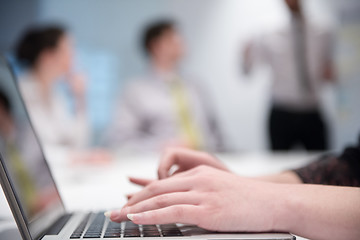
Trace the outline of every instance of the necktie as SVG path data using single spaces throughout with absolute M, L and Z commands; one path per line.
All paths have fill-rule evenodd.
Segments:
M 184 137 L 189 145 L 195 149 L 200 149 L 202 146 L 201 136 L 192 118 L 192 115 L 189 106 L 188 98 L 187 97 L 185 88 L 180 79 L 177 78 L 170 81 L 170 85 L 171 93 L 177 114 L 179 126 L 182 137 Z
M 294 49 L 295 59 L 297 75 L 300 81 L 300 82 L 304 95 L 307 95 L 312 89 L 308 71 L 306 55 L 307 53 L 306 39 L 306 35 L 305 26 L 301 19 L 297 18 L 296 18 L 294 19 L 293 20 L 293 29 Z

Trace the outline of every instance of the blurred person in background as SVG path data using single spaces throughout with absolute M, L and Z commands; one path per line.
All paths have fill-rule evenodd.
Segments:
M 74 52 L 70 35 L 60 26 L 54 25 L 52 26 L 41 26 L 28 29 L 22 37 L 19 42 L 16 49 L 16 56 L 18 60 L 26 69 L 24 73 L 20 76 L 19 83 L 20 90 L 34 127 L 42 143 L 46 146 L 63 146 L 73 150 L 73 159 L 79 161 L 101 161 L 108 158 L 106 153 L 99 150 L 88 152 L 87 148 L 91 138 L 90 130 L 86 114 L 86 99 L 85 101 L 86 87 L 84 79 L 80 74 L 72 72 L 73 58 Z M 75 105 L 75 112 L 72 114 L 67 105 L 66 99 L 54 89 L 56 84 L 60 79 L 64 79 L 71 89 Z
M 329 138 L 326 123 L 321 113 L 320 98 L 321 85 L 326 81 L 330 82 L 334 81 L 334 72 L 332 55 L 333 47 L 332 39 L 330 33 L 314 26 L 305 18 L 301 0 L 284 0 L 285 3 L 290 12 L 290 26 L 277 32 L 266 34 L 248 44 L 245 49 L 244 54 L 244 72 L 249 73 L 255 63 L 263 63 L 268 64 L 271 68 L 273 76 L 272 97 L 272 105 L 269 122 L 269 131 L 271 147 L 272 150 L 289 150 L 298 145 L 302 145 L 305 149 L 313 151 L 320 151 L 328 149 Z
M 122 148 L 127 150 L 158 151 L 170 146 L 180 146 L 195 149 L 205 149 L 211 151 L 221 151 L 223 143 L 221 134 L 214 111 L 214 107 L 211 103 L 210 99 L 204 86 L 200 86 L 190 78 L 179 71 L 179 65 L 184 54 L 184 45 L 181 37 L 173 21 L 162 20 L 154 23 L 147 27 L 143 34 L 143 47 L 149 59 L 149 69 L 145 75 L 134 79 L 129 83 L 119 101 L 113 126 L 109 130 L 105 141 L 110 145 Z

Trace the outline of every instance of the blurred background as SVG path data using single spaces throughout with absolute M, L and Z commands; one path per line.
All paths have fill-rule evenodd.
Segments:
M 64 25 L 75 42 L 75 62 L 73 68 L 85 75 L 87 116 L 91 132 L 91 147 L 102 147 L 102 140 L 120 107 L 119 100 L 124 89 L 133 77 L 147 70 L 147 58 L 141 46 L 142 31 L 149 23 L 161 19 L 172 19 L 177 25 L 186 45 L 186 53 L 180 67 L 184 71 L 195 75 L 194 81 L 207 87 L 212 104 L 211 108 L 216 114 L 223 138 L 223 149 L 228 152 L 249 151 L 269 151 L 269 142 L 267 124 L 270 107 L 271 72 L 268 66 L 260 66 L 246 76 L 241 69 L 244 61 L 242 52 L 249 40 L 259 35 L 284 27 L 289 21 L 289 13 L 283 0 L 254 1 L 250 0 L 194 0 L 190 1 L 178 0 L 109 0 L 105 1 L 89 0 L 42 0 L 26 1 L 14 0 L 10 1 L 0 0 L 0 51 L 10 58 L 18 75 L 22 71 L 15 59 L 14 49 L 19 39 L 30 25 L 54 23 Z M 327 120 L 329 132 L 330 149 L 339 150 L 356 140 L 360 129 L 360 113 L 359 109 L 360 93 L 360 2 L 356 0 L 303 0 L 303 6 L 307 16 L 311 21 L 331 31 L 334 37 L 333 60 L 337 80 L 335 84 L 325 84 L 321 91 L 322 112 Z M 55 88 L 66 97 L 68 93 L 67 88 L 60 84 Z M 69 96 L 68 105 L 70 110 L 73 102 Z

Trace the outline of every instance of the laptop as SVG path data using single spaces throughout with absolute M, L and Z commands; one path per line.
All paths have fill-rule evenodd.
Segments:
M 0 174 L 1 184 L 23 240 L 94 239 L 141 239 L 145 238 L 158 239 L 235 239 L 258 240 L 262 239 L 283 240 L 292 240 L 296 238 L 288 233 L 229 233 L 211 232 L 194 226 L 178 224 L 154 225 L 137 225 L 131 222 L 113 223 L 106 218 L 102 212 L 87 212 L 69 213 L 65 208 L 38 139 L 33 129 L 21 97 L 13 74 L 5 59 L 0 56 Z

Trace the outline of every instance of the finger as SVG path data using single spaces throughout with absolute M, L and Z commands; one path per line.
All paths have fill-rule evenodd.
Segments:
M 124 206 L 122 209 L 111 211 L 106 212 L 105 215 L 106 217 L 110 218 L 111 221 L 120 223 L 121 222 L 126 221 L 128 220 L 127 216 L 128 212 L 127 211 L 127 207 Z
M 165 152 L 161 158 L 160 163 L 158 169 L 158 175 L 159 179 L 161 179 L 169 177 L 169 171 L 173 165 L 185 165 L 189 165 L 189 162 L 193 162 L 194 158 L 197 158 L 199 153 L 193 150 L 186 149 L 182 148 L 171 148 L 173 149 L 169 149 Z M 180 166 L 178 167 L 184 168 L 184 166 Z
M 173 178 L 183 178 L 190 177 L 195 175 L 199 172 L 199 168 L 200 166 L 197 167 L 189 169 L 180 168 L 176 171 L 169 177 Z
M 170 176 L 173 178 L 178 177 L 176 178 L 180 177 L 191 176 L 193 175 L 193 169 L 191 169 L 191 170 L 183 172 L 181 171 L 178 172 L 180 173 L 175 173 L 177 172 L 173 173 L 177 175 L 175 175 Z M 134 195 L 140 192 L 141 191 L 132 193 L 126 195 L 127 200 L 129 201 Z M 128 206 L 128 202 L 127 203 L 122 207 L 126 207 Z M 152 180 L 152 182 L 156 181 L 157 180 Z
M 179 174 L 185 171 L 185 169 L 180 167 L 175 171 L 173 172 L 171 176 L 174 176 Z
M 149 184 L 155 180 L 151 179 L 138 178 L 134 177 L 129 177 L 129 181 L 137 185 L 144 186 L 145 186 Z
M 184 192 L 189 191 L 192 187 L 193 184 L 190 178 L 184 177 L 171 177 L 173 178 L 169 178 L 153 182 L 145 187 L 144 189 L 137 193 L 133 195 L 131 199 L 128 201 L 127 206 L 130 206 L 135 204 L 146 199 L 148 199 L 158 195 L 174 192 Z
M 154 210 L 171 206 L 176 205 L 180 205 L 184 204 L 191 205 L 197 205 L 201 203 L 200 196 L 191 192 L 181 192 L 179 193 L 170 193 L 157 196 L 143 201 L 131 206 L 125 207 L 125 209 L 118 210 L 112 212 L 111 216 L 111 220 L 116 221 L 123 221 L 127 219 L 127 213 L 139 213 Z
M 198 225 L 199 219 L 204 216 L 200 216 L 202 215 L 201 207 L 193 205 L 176 205 L 158 209 L 149 211 L 141 213 L 132 214 L 132 213 L 126 215 L 132 221 L 137 224 L 149 225 L 150 224 L 163 224 L 176 223 L 191 224 Z
M 190 175 L 192 175 L 187 173 L 191 171 L 183 172 L 180 171 L 179 173 L 175 173 L 177 172 L 173 173 L 177 175 L 176 176 L 174 175 L 170 176 L 173 177 L 180 177 Z M 135 193 L 126 194 L 126 197 L 128 201 L 136 194 L 139 192 L 133 192 Z M 123 206 L 125 207 L 129 204 L 127 203 Z M 155 181 L 156 180 L 152 180 L 151 182 Z
M 165 151 L 161 158 L 160 163 L 158 169 L 158 178 L 161 179 L 167 178 L 169 175 L 169 171 L 172 166 L 177 163 L 177 156 L 176 154 L 177 150 L 175 149 L 169 149 Z
M 134 194 L 135 193 L 130 193 L 132 194 L 126 194 L 127 201 L 128 200 L 130 200 Z
M 128 204 L 128 203 L 131 198 L 135 195 L 142 191 L 143 190 L 136 192 L 135 192 L 128 194 L 126 194 L 126 197 L 128 201 L 123 207 L 123 208 L 129 205 Z

